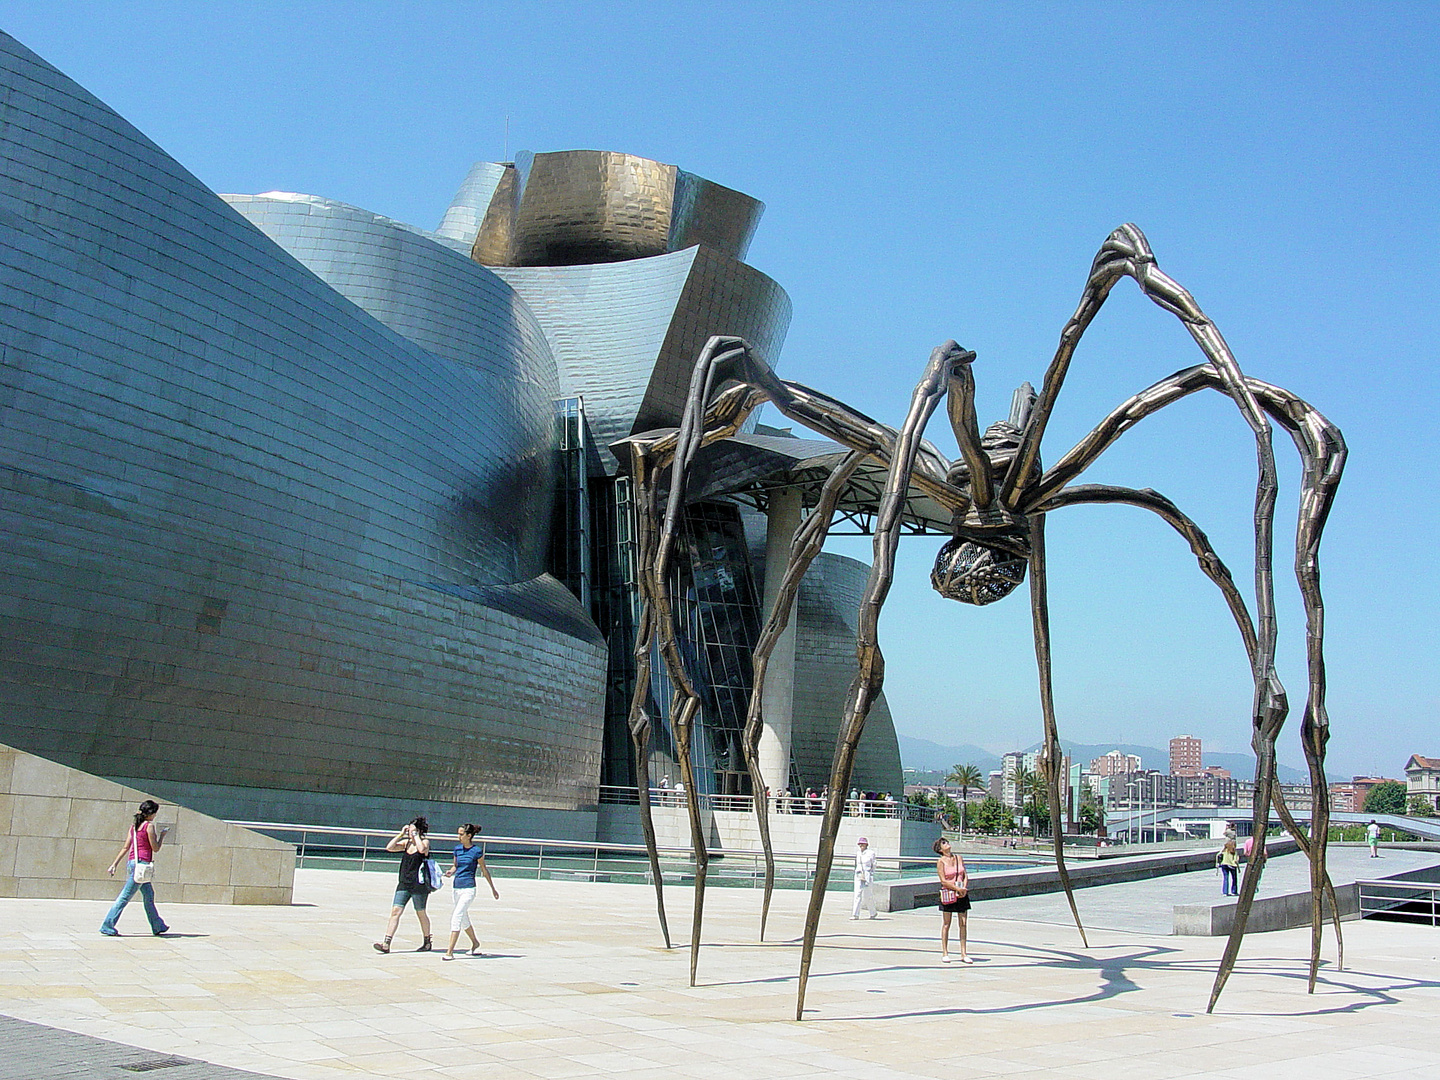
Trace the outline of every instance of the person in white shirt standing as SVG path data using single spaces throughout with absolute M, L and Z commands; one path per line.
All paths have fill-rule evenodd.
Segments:
M 857 841 L 857 848 L 854 864 L 854 899 L 852 913 L 852 920 L 859 920 L 862 903 L 869 907 L 869 919 L 875 919 L 877 915 L 873 886 L 876 857 L 874 852 L 869 849 L 867 838 L 862 836 Z
M 1366 837 L 1370 852 L 1370 858 L 1378 858 L 1378 845 L 1380 837 L 1380 829 L 1376 821 L 1372 819 L 1366 829 Z

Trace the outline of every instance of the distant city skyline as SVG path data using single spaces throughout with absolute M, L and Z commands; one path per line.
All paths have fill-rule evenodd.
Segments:
M 1247 373 L 1297 391 L 1343 428 L 1352 453 L 1321 556 L 1326 594 L 1332 774 L 1394 776 L 1411 754 L 1440 755 L 1440 673 L 1426 626 L 1440 601 L 1440 578 L 1427 554 L 1440 523 L 1426 491 L 1440 437 L 1431 415 L 1440 390 L 1433 303 L 1440 158 L 1432 129 L 1440 100 L 1440 10 L 1416 5 L 1366 9 L 1331 3 L 1271 9 L 994 8 L 986 5 L 840 6 L 821 19 L 809 5 L 703 7 L 547 5 L 351 5 L 257 18 L 251 5 L 79 5 L 10 3 L 3 28 L 100 97 L 217 191 L 320 193 L 431 229 L 471 164 L 527 149 L 613 148 L 680 165 L 768 204 L 748 260 L 790 292 L 795 312 L 778 370 L 896 425 L 930 349 L 952 336 L 974 350 L 981 426 L 1003 414 L 1019 382 L 1039 383 L 1099 243 L 1124 220 L 1146 229 L 1160 262 L 1216 321 Z M 1164 741 L 1185 730 L 1223 754 L 1249 752 L 1251 683 L 1233 623 L 1181 540 L 1134 511 L 1111 509 L 1052 514 L 1048 528 L 1057 710 L 1062 737 L 1090 744 Z M 936 538 L 906 538 L 880 630 L 896 730 L 945 745 L 1028 746 L 1041 735 L 1029 609 L 1023 594 L 984 609 L 959 608 L 929 590 Z M 1128 434 L 1086 478 L 1158 489 L 1194 516 L 1248 589 L 1255 446 L 1231 407 L 1199 397 Z M 1199 357 L 1181 326 L 1122 283 L 1084 341 L 1046 441 L 1051 461 L 1118 402 Z M 1281 667 L 1291 706 L 1279 760 L 1297 767 L 1305 684 L 1303 615 L 1289 571 L 1297 474 L 1291 447 L 1278 438 L 1282 486 L 1275 555 Z M 829 549 L 870 560 L 868 539 L 835 539 Z M 929 429 L 944 454 L 957 453 L 942 421 Z

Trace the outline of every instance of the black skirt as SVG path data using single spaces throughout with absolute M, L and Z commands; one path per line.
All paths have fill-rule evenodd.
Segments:
M 968 895 L 960 897 L 954 901 L 947 903 L 942 901 L 939 905 L 940 911 L 951 912 L 968 912 L 971 907 L 971 902 Z

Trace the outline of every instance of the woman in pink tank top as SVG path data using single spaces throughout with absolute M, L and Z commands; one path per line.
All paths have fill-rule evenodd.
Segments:
M 968 894 L 969 880 L 963 859 L 952 851 L 949 842 L 942 837 L 934 842 L 933 849 L 939 857 L 936 866 L 937 876 L 941 884 L 939 906 L 942 914 L 941 957 L 942 963 L 949 963 L 949 938 L 952 918 L 958 920 L 959 959 L 962 964 L 973 964 L 967 949 L 967 930 L 968 914 L 971 904 Z
M 136 882 L 136 864 L 147 866 L 153 863 L 155 854 L 163 844 L 166 832 L 153 823 L 159 809 L 158 802 L 146 799 L 139 807 L 125 841 L 109 868 L 108 873 L 113 876 L 122 859 L 127 860 L 128 867 L 125 884 L 99 930 L 105 936 L 120 936 L 116 924 L 122 912 L 137 891 L 141 893 L 146 915 L 153 934 L 159 937 L 170 929 L 161 918 L 155 905 L 154 890 L 147 874 L 142 874 L 145 880 Z

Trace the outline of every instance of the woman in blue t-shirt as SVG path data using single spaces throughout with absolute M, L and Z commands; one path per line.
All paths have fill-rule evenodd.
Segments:
M 445 873 L 445 877 L 453 877 L 454 905 L 451 921 L 449 946 L 443 960 L 454 960 L 454 950 L 462 930 L 467 933 L 471 943 L 471 955 L 480 955 L 480 946 L 469 916 L 469 908 L 476 895 L 476 871 L 482 873 L 497 901 L 499 895 L 484 859 L 482 849 L 473 843 L 479 827 L 468 823 L 457 828 L 459 844 L 455 847 L 452 865 Z

